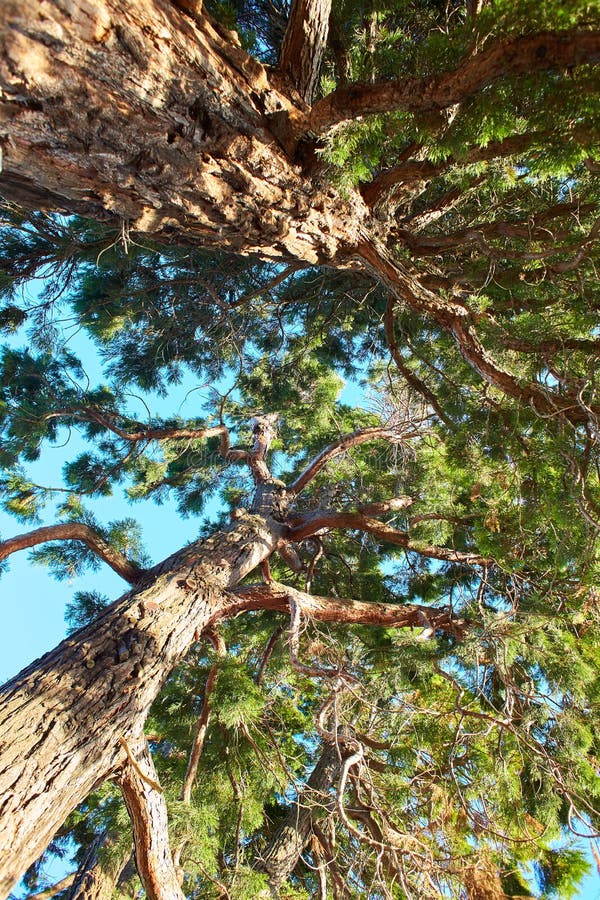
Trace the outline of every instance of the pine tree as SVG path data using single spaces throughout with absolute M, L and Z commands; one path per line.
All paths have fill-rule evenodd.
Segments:
M 275 4 L 156 3 L 140 6 L 7 4 L 0 75 L 5 109 L 0 323 L 8 335 L 0 370 L 4 508 L 34 529 L 0 544 L 1 558 L 27 547 L 60 578 L 104 561 L 132 587 L 113 605 L 98 594 L 78 595 L 70 608 L 73 635 L 6 685 L 0 710 L 0 870 L 5 894 L 28 865 L 27 884 L 37 891 L 41 854 L 77 847 L 77 876 L 61 897 L 128 895 L 139 876 L 148 897 L 343 896 L 436 897 L 573 896 L 586 863 L 568 835 L 595 834 L 598 599 L 597 328 L 598 16 L 592 5 L 569 3 L 348 3 L 296 2 L 288 14 Z M 92 500 L 124 489 L 131 498 L 177 503 L 182 515 L 199 516 L 217 491 L 223 512 L 191 544 L 153 566 L 143 548 L 143 521 L 99 522 Z M 192 418 L 135 415 L 126 388 L 166 395 L 184 372 L 215 386 L 210 401 Z M 39 525 L 59 486 L 36 484 L 29 465 L 68 429 L 80 434 L 85 446 L 67 461 L 55 523 Z M 94 384 L 64 330 L 74 325 L 91 337 L 103 359 L 104 375 Z M 372 399 L 367 409 L 338 402 L 343 377 L 362 380 Z M 33 302 L 21 289 L 40 278 L 45 286 Z

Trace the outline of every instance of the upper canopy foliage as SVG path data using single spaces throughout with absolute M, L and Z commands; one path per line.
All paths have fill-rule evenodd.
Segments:
M 360 429 L 384 428 L 394 439 L 360 443 L 329 461 L 298 496 L 287 517 L 294 554 L 271 560 L 273 578 L 314 595 L 423 607 L 421 629 L 309 624 L 301 636 L 301 662 L 286 647 L 279 615 L 264 611 L 223 624 L 224 658 L 199 643 L 169 680 L 148 724 L 157 768 L 168 798 L 188 897 L 256 897 L 265 883 L 255 864 L 335 731 L 342 755 L 336 776 L 318 795 L 317 829 L 280 896 L 316 896 L 323 862 L 335 897 L 574 897 L 586 865 L 571 835 L 597 833 L 598 584 L 600 509 L 597 366 L 600 107 L 594 65 L 505 76 L 444 109 L 395 109 L 339 124 L 319 141 L 315 176 L 348 191 L 361 190 L 391 259 L 415 281 L 401 303 L 384 276 L 290 264 L 161 244 L 84 219 L 4 208 L 0 252 L 1 326 L 6 335 L 0 366 L 2 493 L 4 508 L 20 520 L 38 524 L 49 508 L 60 523 L 84 522 L 138 566 L 144 566 L 143 527 L 130 518 L 102 525 L 93 514 L 93 498 L 125 491 L 129 498 L 175 502 L 183 516 L 201 516 L 210 497 L 219 496 L 222 519 L 249 501 L 253 483 L 237 458 L 223 449 L 221 427 L 238 447 L 250 447 L 252 417 L 275 412 L 279 421 L 269 466 L 289 487 L 323 448 Z M 595 3 L 498 0 L 484 4 L 425 0 L 357 3 L 334 3 L 321 85 L 323 95 L 348 84 L 439 77 L 496 42 L 541 31 L 589 30 L 599 24 Z M 214 2 L 209 10 L 240 32 L 244 45 L 268 61 L 276 61 L 288 11 L 273 3 Z M 117 856 L 130 841 L 117 790 L 105 787 L 72 816 L 53 849 L 108 833 Z M 36 560 L 69 577 L 97 559 L 90 549 L 71 541 L 34 551 Z M 60 444 L 77 432 L 61 483 L 38 485 L 29 471 L 48 443 Z M 206 390 L 194 417 L 156 416 L 151 406 L 181 381 Z M 191 805 L 180 799 L 194 723 L 209 698 L 211 713 Z M 103 608 L 103 597 L 87 594 L 69 608 L 77 628 Z M 449 607 L 451 625 L 433 626 L 427 611 Z M 345 769 L 341 762 L 359 748 L 367 762 Z M 352 381 L 354 404 L 339 402 L 344 379 Z M 38 885 L 39 867 L 28 874 L 31 890 Z

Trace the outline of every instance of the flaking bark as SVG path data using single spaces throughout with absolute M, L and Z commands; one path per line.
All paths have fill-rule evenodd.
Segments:
M 71 810 L 125 761 L 126 755 L 119 741 L 142 727 L 149 708 L 169 673 L 207 626 L 237 604 L 226 592 L 273 551 L 282 533 L 279 521 L 246 514 L 228 529 L 204 541 L 195 542 L 149 571 L 143 584 L 110 606 L 92 625 L 80 630 L 6 684 L 0 694 L 0 896 L 5 896 L 25 869 L 38 857 Z
M 329 262 L 357 240 L 367 208 L 357 194 L 346 201 L 303 176 L 281 146 L 294 147 L 294 122 L 305 114 L 268 77 L 266 68 L 228 40 L 202 15 L 191 18 L 166 0 L 143 4 L 101 0 L 91 7 L 27 0 L 7 0 L 3 6 L 3 27 L 0 32 L 0 136 L 5 170 L 0 177 L 0 193 L 22 205 L 48 209 L 61 209 L 115 222 L 157 237 L 251 253 L 286 261 Z

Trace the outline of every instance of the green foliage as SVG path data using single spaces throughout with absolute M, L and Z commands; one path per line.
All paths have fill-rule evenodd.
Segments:
M 256 722 L 260 717 L 266 700 L 246 671 L 244 666 L 234 662 L 230 662 L 222 667 L 215 686 L 213 697 L 217 718 L 228 728 L 234 728 L 244 723 L 249 726 Z
M 296 546 L 303 571 L 275 553 L 269 561 L 274 579 L 325 597 L 424 607 L 412 628 L 302 624 L 299 657 L 318 677 L 290 661 L 286 616 L 264 611 L 222 623 L 224 659 L 199 642 L 170 676 L 147 721 L 148 736 L 168 804 L 172 846 L 181 848 L 185 894 L 194 900 L 224 896 L 253 899 L 267 883 L 256 866 L 324 751 L 328 728 L 345 751 L 361 746 L 367 761 L 351 768 L 342 791 L 339 770 L 319 796 L 309 796 L 317 819 L 351 897 L 440 897 L 491 896 L 574 897 L 589 865 L 570 833 L 598 830 L 599 560 L 600 483 L 597 445 L 598 241 L 600 122 L 596 69 L 582 65 L 568 72 L 548 71 L 496 79 L 449 111 L 395 110 L 335 127 L 317 149 L 319 185 L 329 180 L 349 194 L 396 166 L 401 174 L 392 189 L 378 198 L 373 232 L 396 262 L 447 311 L 458 307 L 483 351 L 476 364 L 457 343 L 457 322 L 418 314 L 409 302 L 391 304 L 386 287 L 357 272 L 313 267 L 292 271 L 252 258 L 124 239 L 98 223 L 7 209 L 0 243 L 0 328 L 7 339 L 0 359 L 1 491 L 2 507 L 20 521 L 39 522 L 59 495 L 58 521 L 83 521 L 139 566 L 147 565 L 139 526 L 132 517 L 102 525 L 90 511 L 94 497 L 174 503 L 181 516 L 196 516 L 202 538 L 229 522 L 229 511 L 249 504 L 253 486 L 245 463 L 223 457 L 220 436 L 205 439 L 196 433 L 225 422 L 234 448 L 251 449 L 253 415 L 277 413 L 277 433 L 268 460 L 272 473 L 289 485 L 326 446 L 358 428 L 394 428 L 399 440 L 359 444 L 330 459 L 293 504 L 290 523 L 314 510 L 355 513 L 361 505 L 410 496 L 411 504 L 376 517 L 406 538 L 393 544 L 361 527 L 327 528 Z M 474 19 L 462 3 L 416 0 L 367 3 L 343 0 L 333 7 L 321 92 L 355 81 L 413 80 L 414 91 L 498 41 L 541 30 L 597 27 L 597 5 L 579 0 L 488 0 Z M 74 812 L 50 852 L 81 858 L 97 834 L 117 833 L 106 860 L 129 839 L 125 809 L 110 783 Z M 266 61 L 276 62 L 287 13 L 284 3 L 210 0 L 207 9 Z M 86 547 L 69 542 L 36 548 L 31 558 L 65 579 L 99 563 Z M 290 899 L 316 895 L 319 841 L 308 844 L 280 893 Z M 207 703 L 210 713 L 190 805 L 179 799 L 195 727 Z M 70 631 L 94 621 L 109 601 L 97 591 L 77 592 L 66 613 Z M 48 445 L 64 449 L 62 482 L 38 485 L 35 466 Z M 181 382 L 194 384 L 194 415 L 154 415 Z M 451 608 L 457 626 L 430 631 L 426 612 Z M 40 884 L 41 863 L 26 876 L 29 891 Z M 453 560 L 452 553 L 476 554 L 484 563 Z M 339 789 L 346 820 L 331 801 Z
M 69 634 L 93 621 L 98 615 L 110 602 L 109 598 L 96 591 L 76 591 L 73 596 L 73 600 L 68 602 L 65 611 L 65 620 L 67 624 Z

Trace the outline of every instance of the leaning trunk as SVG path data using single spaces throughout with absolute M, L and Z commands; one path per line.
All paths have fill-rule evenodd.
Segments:
M 295 868 L 312 834 L 314 821 L 324 809 L 330 814 L 336 802 L 331 792 L 340 777 L 342 765 L 341 748 L 329 743 L 323 750 L 316 765 L 298 799 L 290 808 L 285 818 L 261 855 L 259 868 L 268 874 L 271 887 L 275 889 L 281 886 Z
M 39 856 L 70 811 L 125 760 L 127 742 L 141 731 L 150 706 L 170 672 L 206 627 L 240 604 L 225 593 L 275 549 L 282 527 L 274 518 L 244 514 L 234 525 L 204 541 L 195 542 L 151 570 L 142 584 L 109 607 L 97 621 L 73 635 L 6 684 L 0 694 L 0 769 L 0 896 L 5 896 L 25 869 Z

